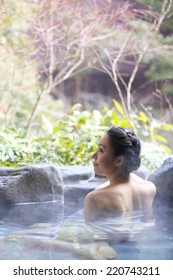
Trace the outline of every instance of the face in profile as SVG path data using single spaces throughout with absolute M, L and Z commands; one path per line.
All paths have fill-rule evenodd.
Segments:
M 113 155 L 113 153 L 111 147 L 109 143 L 109 137 L 106 133 L 100 140 L 99 142 L 97 151 L 92 155 L 93 160 L 93 164 L 94 168 L 96 174 L 100 175 L 107 176 L 113 172 L 115 172 L 116 167 L 115 164 L 115 158 Z

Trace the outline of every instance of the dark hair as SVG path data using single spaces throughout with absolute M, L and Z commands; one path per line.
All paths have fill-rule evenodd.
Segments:
M 138 137 L 134 132 L 133 130 L 129 129 L 122 128 L 120 127 L 114 126 L 107 131 L 107 135 L 109 136 L 110 145 L 113 150 L 113 154 L 115 157 L 118 156 L 123 155 L 125 159 L 125 163 L 124 167 L 126 172 L 129 173 L 133 171 L 138 169 L 140 165 L 140 159 L 141 145 L 140 141 Z

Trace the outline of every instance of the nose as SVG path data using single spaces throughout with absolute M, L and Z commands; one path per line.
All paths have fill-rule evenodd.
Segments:
M 98 152 L 94 152 L 92 156 L 93 159 L 96 159 L 96 153 Z

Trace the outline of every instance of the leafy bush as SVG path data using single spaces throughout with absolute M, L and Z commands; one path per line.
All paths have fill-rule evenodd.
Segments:
M 113 100 L 114 105 L 111 109 L 104 107 L 102 111 L 94 110 L 93 111 L 83 110 L 81 105 L 77 104 L 71 108 L 69 112 L 57 120 L 56 125 L 53 124 L 45 118 L 43 118 L 42 133 L 39 135 L 28 138 L 24 129 L 12 128 L 0 133 L 1 138 L 0 151 L 0 159 L 1 165 L 12 166 L 18 166 L 30 163 L 38 163 L 45 162 L 54 163 L 60 165 L 89 165 L 91 162 L 91 155 L 97 148 L 98 139 L 104 134 L 105 130 L 114 125 L 131 128 L 133 128 L 142 140 L 142 161 L 153 170 L 159 166 L 171 153 L 165 138 L 159 134 L 162 131 L 169 131 L 173 130 L 173 125 L 162 123 L 157 120 L 148 117 L 144 112 L 134 113 L 127 117 L 124 112 L 120 104 L 115 100 Z

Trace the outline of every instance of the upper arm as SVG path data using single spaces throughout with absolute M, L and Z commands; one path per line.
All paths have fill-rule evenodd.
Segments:
M 143 209 L 147 209 L 149 210 L 145 213 L 144 220 L 145 222 L 149 222 L 154 220 L 153 217 L 153 213 L 152 206 L 154 197 L 156 193 L 156 188 L 154 184 L 150 182 L 149 181 L 146 187 L 147 188 L 148 188 L 146 193 L 145 194 L 143 198 Z
M 103 189 L 100 190 L 97 190 L 89 193 L 85 198 L 84 203 L 84 213 L 86 222 L 95 220 L 98 218 L 111 215 L 114 214 L 118 215 L 125 212 L 125 209 L 121 194 L 115 193 L 117 194 L 110 192 L 106 191 Z
M 90 192 L 92 193 L 87 194 L 84 201 L 84 213 L 85 221 L 88 222 L 96 219 L 98 215 L 97 203 L 97 199 L 94 193 L 95 192 Z
M 147 182 L 146 188 L 145 189 L 145 193 L 143 197 L 143 208 L 146 209 L 152 208 L 153 200 L 156 193 L 156 189 L 155 185 L 151 182 Z

